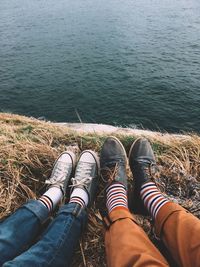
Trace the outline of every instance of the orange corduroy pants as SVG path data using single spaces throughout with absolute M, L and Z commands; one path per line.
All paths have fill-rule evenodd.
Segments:
M 156 266 L 169 266 L 166 260 L 156 247 L 152 243 L 141 227 L 137 225 L 133 215 L 128 210 L 119 208 L 111 211 L 109 218 L 111 223 L 105 233 L 105 242 L 107 261 L 109 267 L 133 266 L 140 267 L 149 266 L 147 267 Z M 161 238 L 175 260 L 180 266 L 189 267 L 196 267 L 200 266 L 200 220 L 175 203 L 168 203 L 162 207 L 158 213 L 155 223 L 155 232 L 157 237 Z

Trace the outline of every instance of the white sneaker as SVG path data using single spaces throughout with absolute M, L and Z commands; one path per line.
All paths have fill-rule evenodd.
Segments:
M 88 150 L 84 150 L 81 154 L 78 161 L 75 173 L 75 177 L 71 179 L 72 183 L 71 187 L 74 188 L 81 188 L 85 190 L 87 192 L 89 200 L 89 205 L 94 201 L 95 195 L 98 183 L 99 169 L 100 171 L 99 164 L 99 159 L 97 155 L 94 151 Z
M 49 187 L 58 187 L 62 190 L 63 194 L 64 195 L 65 195 L 66 189 L 69 181 L 72 175 L 73 171 L 75 167 L 76 161 L 76 156 L 73 152 L 69 151 L 65 151 L 67 152 L 63 152 L 57 159 L 54 164 L 54 165 L 50 178 L 45 181 L 45 184 L 49 185 Z

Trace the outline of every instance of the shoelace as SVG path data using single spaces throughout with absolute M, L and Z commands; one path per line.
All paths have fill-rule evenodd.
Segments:
M 144 171 L 146 171 L 150 177 L 153 177 L 158 170 L 158 167 L 155 165 L 157 164 L 155 164 L 151 162 L 151 164 L 150 162 L 147 166 L 143 167 Z
M 102 169 L 101 174 L 102 180 L 105 182 L 111 182 L 115 180 L 115 177 L 118 171 L 118 169 L 119 167 L 117 163 L 116 163 L 111 167 L 104 167 L 106 168 Z
M 88 163 L 84 162 L 80 162 L 76 171 L 76 176 L 72 178 L 71 177 L 72 185 L 69 186 L 72 187 L 80 186 L 87 187 L 87 186 L 91 181 L 94 178 L 89 174 L 91 173 L 92 165 L 91 165 Z
M 68 173 L 70 169 L 68 165 L 67 166 L 66 162 L 57 162 L 57 165 L 55 166 L 55 170 L 52 175 L 49 179 L 44 182 L 47 184 L 55 184 L 62 183 L 65 179 L 68 174 Z

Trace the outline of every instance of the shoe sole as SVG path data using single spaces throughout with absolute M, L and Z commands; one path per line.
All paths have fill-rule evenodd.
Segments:
M 121 147 L 124 153 L 126 162 L 125 163 L 127 168 L 128 162 L 128 160 L 126 151 L 123 145 L 119 139 L 117 137 L 113 136 L 109 136 L 108 139 L 107 137 L 105 141 L 110 138 L 111 138 L 118 142 L 118 143 Z
M 100 162 L 99 157 L 96 152 L 95 152 L 91 150 L 84 150 L 84 152 L 83 150 L 79 156 L 78 160 L 76 161 L 78 162 L 83 153 L 88 152 L 93 156 L 96 162 L 97 166 L 97 174 L 99 177 L 100 173 Z

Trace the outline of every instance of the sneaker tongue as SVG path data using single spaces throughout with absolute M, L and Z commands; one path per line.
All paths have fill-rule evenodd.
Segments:
M 137 189 L 139 190 L 142 184 L 148 181 L 152 181 L 151 180 L 155 173 L 155 167 L 156 165 L 149 161 L 145 160 L 143 162 L 143 160 L 141 161 L 136 161 L 134 165 L 134 170 L 135 182 Z
M 106 167 L 110 169 L 111 171 L 111 169 L 116 167 L 117 163 L 116 165 L 116 162 L 109 162 Z
M 154 159 L 150 159 L 148 156 L 148 158 L 142 157 L 138 157 L 135 161 L 139 163 L 146 164 L 144 163 L 151 165 L 155 164 L 155 160 Z
M 54 175 L 49 179 L 50 183 L 60 184 L 61 183 L 65 180 L 66 177 L 65 174 L 61 173 L 60 174 Z
M 87 190 L 88 187 L 91 182 L 92 178 L 93 177 L 87 176 L 89 177 L 81 177 L 81 179 L 77 179 L 80 177 L 71 178 L 72 183 L 73 184 L 69 186 L 72 188 L 81 188 L 85 190 Z
M 119 165 L 121 166 L 126 164 L 125 163 L 122 159 L 118 159 L 120 160 L 115 161 L 117 160 L 110 161 L 105 165 L 107 166 L 105 167 L 114 168 Z

